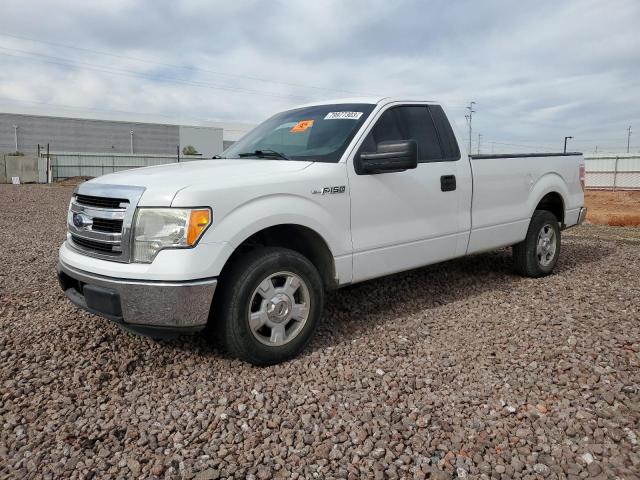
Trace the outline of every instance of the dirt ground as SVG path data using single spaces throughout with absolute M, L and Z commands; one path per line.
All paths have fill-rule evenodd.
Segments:
M 587 221 L 594 224 L 617 226 L 640 226 L 640 191 L 620 191 L 588 190 L 585 194 L 585 202 L 588 209 Z
M 330 292 L 318 334 L 301 356 L 281 365 L 259 369 L 226 356 L 196 335 L 164 343 L 128 334 L 113 323 L 75 308 L 60 291 L 55 274 L 58 247 L 65 239 L 67 206 L 73 186 L 0 185 L 0 479 L 215 479 L 219 478 L 280 479 L 529 479 L 640 479 L 640 228 L 586 225 L 562 232 L 562 251 L 554 274 L 537 280 L 513 275 L 510 248 L 493 251 L 371 281 Z

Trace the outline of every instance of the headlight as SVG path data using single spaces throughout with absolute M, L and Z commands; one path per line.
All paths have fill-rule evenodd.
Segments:
M 210 224 L 212 215 L 209 209 L 156 208 L 155 208 L 138 208 L 133 232 L 134 240 L 134 262 L 143 263 L 151 263 L 160 250 L 168 248 L 188 248 L 194 246 Z

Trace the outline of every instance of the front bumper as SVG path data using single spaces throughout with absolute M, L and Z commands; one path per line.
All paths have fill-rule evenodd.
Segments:
M 122 279 L 98 275 L 72 268 L 59 260 L 57 268 L 59 282 L 68 299 L 77 306 L 92 313 L 109 319 L 132 331 L 151 336 L 170 336 L 176 333 L 186 333 L 201 330 L 206 326 L 217 282 L 216 278 L 177 282 Z

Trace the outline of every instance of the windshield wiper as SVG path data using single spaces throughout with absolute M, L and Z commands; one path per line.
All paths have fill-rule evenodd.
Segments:
M 282 153 L 273 150 L 267 149 L 260 150 L 256 150 L 253 152 L 245 152 L 237 154 L 241 158 L 247 157 L 270 158 L 278 158 L 286 160 L 290 160 L 287 156 Z

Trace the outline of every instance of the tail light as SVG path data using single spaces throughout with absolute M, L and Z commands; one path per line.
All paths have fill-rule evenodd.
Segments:
M 579 178 L 582 190 L 584 191 L 585 189 L 585 165 L 583 164 L 582 163 L 579 167 Z

